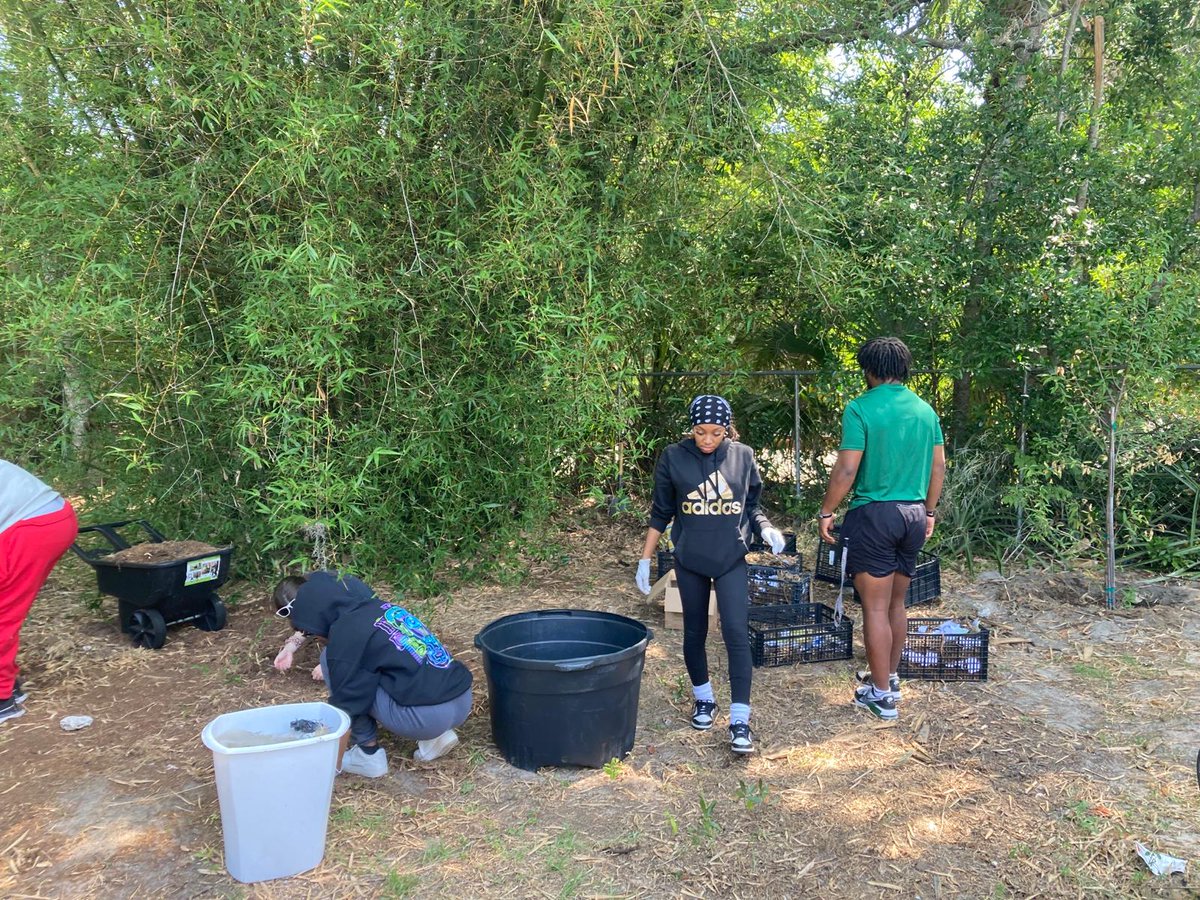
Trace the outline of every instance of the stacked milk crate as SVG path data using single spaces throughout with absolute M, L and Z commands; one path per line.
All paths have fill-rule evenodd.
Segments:
M 754 666 L 774 666 L 850 658 L 852 654 L 852 622 L 848 618 L 835 616 L 834 610 L 826 605 L 812 602 L 812 574 L 803 570 L 803 557 L 797 552 L 795 534 L 785 533 L 785 551 L 778 555 L 768 554 L 766 546 L 756 543 L 751 546 L 748 558 L 749 634 Z M 668 579 L 664 601 L 666 625 L 670 628 L 682 627 L 682 610 L 675 581 L 672 574 Z M 658 554 L 658 578 L 671 573 L 674 563 L 671 550 L 660 550 Z M 709 605 L 710 625 L 717 625 L 716 600 L 713 593 Z
M 989 631 L 976 622 L 965 624 L 953 619 L 909 617 L 908 632 L 899 667 L 900 678 L 947 681 L 982 681 L 987 679 Z M 942 593 L 940 561 L 936 555 L 922 550 L 918 556 L 916 571 L 905 596 L 905 607 L 935 602 Z M 851 591 L 855 601 L 862 601 L 842 571 L 843 546 L 821 543 L 817 546 L 813 578 L 841 587 L 845 578 L 845 588 Z

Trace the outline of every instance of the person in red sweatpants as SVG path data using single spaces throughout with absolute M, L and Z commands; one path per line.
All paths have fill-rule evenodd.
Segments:
M 20 630 L 38 592 L 44 584 L 52 568 L 75 539 L 78 529 L 76 516 L 72 508 L 61 495 L 31 474 L 13 463 L 0 459 L 0 722 L 22 716 L 27 695 L 19 680 L 16 662 Z

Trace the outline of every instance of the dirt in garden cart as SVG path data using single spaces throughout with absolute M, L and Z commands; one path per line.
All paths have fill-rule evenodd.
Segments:
M 211 553 L 217 553 L 221 549 L 210 544 L 196 541 L 185 540 L 181 541 L 146 542 L 133 545 L 125 549 L 103 556 L 102 560 L 109 563 L 123 564 L 136 563 L 156 563 L 187 559 Z
M 1134 839 L 1191 862 L 1200 860 L 1195 766 L 1200 730 L 1195 714 L 1200 663 L 1200 590 L 1190 584 L 1135 586 L 1129 606 L 1111 612 L 1062 597 L 1064 583 L 1093 594 L 1103 571 L 1031 572 L 969 579 L 944 570 L 945 597 L 920 614 L 980 618 L 992 629 L 991 668 L 987 683 L 904 683 L 899 725 L 884 728 L 850 705 L 852 670 L 863 665 L 861 644 L 855 660 L 755 670 L 753 723 L 762 752 L 746 760 L 729 754 L 723 716 L 711 732 L 694 732 L 686 721 L 692 698 L 681 660 L 680 633 L 662 628 L 662 611 L 637 593 L 632 577 L 644 532 L 595 510 L 576 509 L 518 586 L 461 587 L 434 604 L 411 604 L 476 675 L 476 709 L 460 731 L 462 745 L 432 767 L 412 763 L 413 744 L 384 737 L 392 773 L 379 781 L 341 775 L 335 784 L 324 863 L 292 879 L 242 886 L 226 874 L 211 755 L 198 740 L 202 727 L 220 712 L 325 696 L 309 676 L 318 648 L 306 645 L 288 674 L 270 665 L 288 630 L 259 606 L 270 584 L 232 584 L 225 595 L 238 598 L 222 633 L 179 627 L 161 651 L 132 649 L 118 630 L 110 599 L 98 615 L 84 606 L 95 594 L 91 571 L 70 557 L 59 565 L 24 629 L 21 659 L 30 688 L 27 715 L 0 725 L 0 895 L 43 897 L 741 897 L 969 897 L 1188 896 L 1181 876 L 1156 880 L 1134 854 Z M 505 613 L 560 607 L 609 610 L 642 619 L 656 631 L 645 658 L 636 745 L 627 759 L 601 770 L 549 769 L 527 774 L 507 765 L 490 742 L 486 687 L 472 638 L 482 626 Z M 729 708 L 723 648 L 715 632 L 708 647 L 722 712 Z M 58 719 L 73 713 L 96 717 L 90 729 L 63 733 Z M 833 588 L 815 585 L 816 600 L 832 603 Z

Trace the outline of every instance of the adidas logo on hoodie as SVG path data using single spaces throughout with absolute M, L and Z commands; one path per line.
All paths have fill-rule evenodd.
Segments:
M 733 500 L 733 492 L 720 472 L 716 471 L 687 495 L 681 506 L 681 513 L 689 515 L 737 515 L 741 513 L 743 506 L 742 502 Z

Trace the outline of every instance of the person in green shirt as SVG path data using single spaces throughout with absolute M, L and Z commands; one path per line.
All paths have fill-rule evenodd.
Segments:
M 833 532 L 834 512 L 848 493 L 851 501 L 839 532 L 847 570 L 862 601 L 864 640 L 870 672 L 861 677 L 865 683 L 856 689 L 854 703 L 882 719 L 896 719 L 900 691 L 897 667 L 908 632 L 904 598 L 916 569 L 918 552 L 933 532 L 945 471 L 943 437 L 937 413 L 905 385 L 913 362 L 909 348 L 898 338 L 884 337 L 867 341 L 857 355 L 869 390 L 849 403 L 843 415 L 841 444 L 818 517 L 821 540 L 833 545 L 839 542 Z

